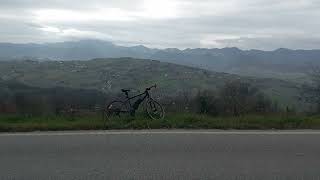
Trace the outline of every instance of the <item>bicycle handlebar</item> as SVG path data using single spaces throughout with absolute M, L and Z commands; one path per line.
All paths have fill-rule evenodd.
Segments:
M 150 91 L 152 88 L 156 88 L 158 86 L 156 84 L 150 87 L 146 88 L 146 91 Z

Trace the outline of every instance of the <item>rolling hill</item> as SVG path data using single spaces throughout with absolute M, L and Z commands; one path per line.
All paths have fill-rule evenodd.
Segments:
M 152 60 L 137 59 L 129 58 L 116 58 L 112 59 L 97 59 L 86 61 L 0 61 L 0 77 L 2 81 L 13 81 L 25 84 L 34 87 L 49 88 L 62 87 L 80 89 L 90 89 L 112 94 L 120 92 L 120 88 L 129 88 L 137 90 L 142 90 L 146 87 L 157 83 L 159 87 L 156 92 L 163 96 L 180 96 L 186 93 L 196 95 L 199 91 L 208 90 L 214 90 L 222 86 L 227 82 L 236 80 L 240 80 L 248 82 L 256 86 L 273 99 L 278 101 L 282 104 L 293 104 L 297 102 L 295 97 L 298 93 L 297 85 L 294 83 L 276 79 L 268 78 L 257 78 L 241 76 L 226 73 L 222 73 L 169 63 Z

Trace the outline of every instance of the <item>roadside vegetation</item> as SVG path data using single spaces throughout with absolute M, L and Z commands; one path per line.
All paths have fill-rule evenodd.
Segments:
M 40 131 L 74 130 L 93 130 L 116 129 L 232 129 L 251 130 L 256 129 L 263 130 L 276 129 L 280 130 L 287 129 L 320 129 L 320 116 L 290 116 L 278 114 L 276 115 L 248 115 L 237 117 L 216 117 L 198 114 L 169 114 L 162 120 L 152 120 L 142 115 L 135 118 L 114 118 L 106 123 L 101 117 L 75 117 L 75 118 L 66 116 L 30 117 L 15 115 L 4 115 L 0 116 L 0 132 L 17 132 Z
M 101 91 L 97 89 L 82 89 L 64 86 L 44 87 L 40 86 L 36 87 L 17 81 L 10 81 L 0 80 L 0 132 L 48 130 L 82 130 L 105 129 L 174 129 L 178 128 L 193 129 L 320 129 L 320 70 L 315 70 L 310 73 L 310 81 L 299 88 L 300 92 L 291 97 L 290 100 L 280 102 L 259 85 L 245 79 L 233 78 L 221 81 L 219 86 L 211 86 L 214 82 L 211 75 L 207 74 L 209 82 L 201 82 L 202 86 L 189 84 L 185 86 L 174 83 L 175 89 L 163 91 L 162 87 L 151 92 L 153 98 L 160 102 L 165 109 L 166 115 L 163 120 L 152 120 L 144 116 L 143 108 L 138 111 L 136 117 L 115 117 L 107 120 L 103 116 L 103 112 L 107 104 L 113 100 L 121 98 L 124 94 L 118 94 L 113 91 Z M 205 75 L 204 71 L 193 71 L 201 74 L 200 79 Z M 107 73 L 102 76 L 107 78 L 115 76 Z M 134 83 L 134 80 L 128 79 L 122 82 Z M 138 92 L 131 92 L 130 97 Z M 298 104 L 291 103 L 292 101 L 299 102 Z M 110 85 L 107 79 L 106 86 Z M 177 70 L 177 74 L 182 73 Z M 156 79 L 151 82 L 156 83 Z
M 0 132 L 36 131 L 79 130 L 127 129 L 249 129 L 259 129 L 263 130 L 270 129 L 320 129 L 320 117 L 317 112 L 319 104 L 315 102 L 313 105 L 315 109 L 314 113 L 299 112 L 289 107 L 282 107 L 263 94 L 259 89 L 246 82 L 236 81 L 226 83 L 224 87 L 216 91 L 202 91 L 193 97 L 188 95 L 177 97 L 172 99 L 168 98 L 162 100 L 167 113 L 165 118 L 160 120 L 152 120 L 144 114 L 143 109 L 140 109 L 135 117 L 113 117 L 108 119 L 104 118 L 103 113 L 103 94 L 96 93 L 91 91 L 76 91 L 68 89 L 59 90 L 55 89 L 54 102 L 47 96 L 52 94 L 51 90 L 46 90 L 45 93 L 31 93 L 17 94 L 14 99 L 14 103 L 9 106 L 3 106 L 2 110 L 11 109 L 17 111 L 13 113 L 8 112 L 0 114 Z M 308 99 L 314 95 L 314 88 L 311 94 L 309 91 L 304 90 L 304 95 L 308 94 Z M 22 89 L 28 89 L 25 85 Z M 41 98 L 37 97 L 41 94 Z M 85 109 L 75 108 L 81 107 Z

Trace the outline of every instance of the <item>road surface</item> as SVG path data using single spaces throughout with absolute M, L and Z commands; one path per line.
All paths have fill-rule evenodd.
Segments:
M 6 134 L 0 134 L 0 180 L 40 179 L 57 180 L 63 179 L 70 180 L 105 179 L 217 179 L 233 179 L 237 180 L 252 179 L 274 179 L 278 180 L 285 179 L 293 179 L 302 180 L 307 179 L 320 180 L 320 131 L 283 131 L 279 132 L 265 131 L 183 131 L 173 130 L 171 131 L 95 131 L 28 133 Z

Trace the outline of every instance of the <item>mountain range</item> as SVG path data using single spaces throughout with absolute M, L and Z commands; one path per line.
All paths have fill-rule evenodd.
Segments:
M 281 48 L 273 51 L 251 50 L 242 50 L 234 47 L 218 49 L 218 48 L 209 49 L 203 48 L 190 49 L 190 48 L 182 50 L 175 48 L 159 49 L 149 48 L 141 45 L 128 47 L 116 45 L 108 41 L 92 40 L 82 40 L 80 41 L 74 41 L 54 43 L 36 44 L 22 44 L 0 43 L 0 60 L 18 60 L 22 59 L 53 60 L 87 60 L 97 58 L 110 58 L 129 57 L 143 59 L 150 59 L 155 60 L 205 69 L 213 71 L 222 72 L 248 76 L 261 77 L 268 77 L 288 80 L 297 82 L 305 79 L 305 73 L 314 66 L 320 65 L 320 50 L 293 50 Z

